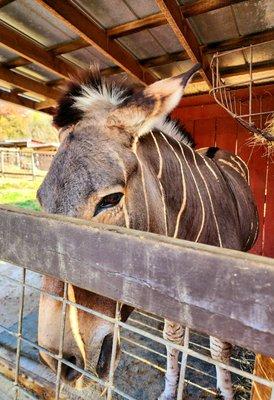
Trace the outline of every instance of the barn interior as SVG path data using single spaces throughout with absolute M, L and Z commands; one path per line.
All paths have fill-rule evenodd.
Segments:
M 254 128 L 264 130 L 268 125 L 274 109 L 274 0 L 84 0 L 0 0 L 0 99 L 25 107 L 54 115 L 55 107 L 68 81 L 88 69 L 93 64 L 98 65 L 105 76 L 122 77 L 130 82 L 145 85 L 186 72 L 194 63 L 201 62 L 201 69 L 189 86 L 173 116 L 181 121 L 194 138 L 197 148 L 216 146 L 235 152 L 248 164 L 252 189 L 257 203 L 260 220 L 260 234 L 252 253 L 274 258 L 273 222 L 274 218 L 274 170 L 273 155 L 263 143 L 257 146 L 254 140 Z M 135 399 L 155 399 L 158 394 L 158 381 L 163 382 L 164 364 L 164 348 L 155 347 L 146 339 L 124 333 L 125 345 L 121 364 L 116 374 L 120 380 L 118 384 Z M 37 351 L 29 346 L 23 348 L 22 367 L 24 371 L 23 383 L 36 396 L 47 399 L 54 398 L 54 377 L 38 360 Z M 0 296 L 0 315 L 6 327 L 17 329 L 17 305 L 20 289 L 15 281 L 21 277 L 21 270 L 3 263 L 1 271 L 9 280 L 1 276 L 1 284 L 5 289 Z M 214 369 L 191 360 L 188 366 L 188 396 L 214 397 Z M 9 381 L 13 373 L 13 365 L 16 346 L 15 340 L 0 328 L 0 371 L 5 377 L 0 383 L 3 393 L 0 398 L 6 399 L 11 388 Z M 36 340 L 38 292 L 28 287 L 30 302 L 24 307 L 25 334 L 32 340 Z M 154 333 L 161 334 L 162 321 L 137 311 L 132 317 L 131 323 Z M 233 356 L 233 363 L 248 371 L 253 371 L 255 356 L 236 347 Z M 208 339 L 193 332 L 192 340 L 194 348 L 208 355 Z M 237 398 L 249 398 L 251 387 L 250 382 L 235 379 L 234 384 L 239 387 Z M 40 277 L 31 272 L 28 278 L 32 285 L 39 285 Z M 257 373 L 265 377 L 265 373 L 257 364 Z M 8 310 L 8 299 L 14 305 Z M 205 387 L 204 375 L 210 384 Z M 140 345 L 137 353 L 135 348 L 137 341 Z M 152 348 L 150 359 L 146 352 Z M 245 127 L 241 115 L 245 120 Z

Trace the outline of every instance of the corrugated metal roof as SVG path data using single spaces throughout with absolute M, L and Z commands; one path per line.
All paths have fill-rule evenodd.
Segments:
M 17 55 L 16 53 L 11 51 L 0 45 L 0 62 L 6 62 L 11 60 L 17 57 Z
M 274 0 L 250 0 L 242 3 L 236 4 L 230 7 L 233 9 L 238 28 L 240 35 L 247 35 L 255 32 L 259 32 L 264 30 L 274 28 Z
M 274 27 L 274 0 L 248 0 L 231 6 L 222 8 L 189 18 L 189 21 L 201 44 L 207 44 L 233 38 L 239 38 L 243 35 L 266 30 Z M 17 30 L 46 48 L 77 39 L 77 35 L 57 18 L 33 0 L 16 0 L 0 9 L 0 20 Z M 110 28 L 160 12 L 155 0 L 71 0 L 71 2 L 85 12 L 88 17 L 104 28 Z M 136 58 L 141 60 L 170 54 L 183 50 L 176 36 L 168 24 L 166 24 L 122 37 L 116 40 Z M 92 63 L 98 63 L 102 69 L 114 66 L 112 62 L 93 47 L 87 47 L 67 53 L 61 57 L 81 67 L 86 68 Z M 164 78 L 182 73 L 191 65 L 191 61 L 178 61 L 151 68 L 152 73 L 159 78 Z M 32 64 L 14 69 L 32 78 L 44 82 L 61 78 L 45 68 Z M 229 53 L 219 61 L 222 68 L 244 66 L 249 58 L 248 51 L 241 50 L 236 53 Z M 270 42 L 264 45 L 254 47 L 253 62 L 266 62 L 274 59 L 274 42 Z M 17 54 L 0 46 L 0 62 L 6 62 L 17 58 Z M 202 90 L 205 86 L 204 82 L 190 85 L 189 90 Z M 178 0 L 179 4 L 193 3 L 193 0 Z M 234 79 L 240 81 L 239 75 Z M 212 56 L 208 56 L 209 62 Z
M 143 18 L 145 17 L 159 12 L 159 10 L 156 4 L 155 0 L 137 0 L 139 1 L 133 0 L 123 0 L 138 18 Z
M 274 41 L 272 41 L 267 43 L 258 45 L 257 46 L 253 46 L 252 51 L 252 59 L 253 63 L 261 62 L 272 61 L 274 60 Z M 243 51 L 243 52 L 248 62 L 250 62 L 250 51 L 251 50 L 247 49 Z
M 38 65 L 32 63 L 26 66 L 18 67 L 13 70 L 17 71 L 21 72 L 20 73 L 29 77 L 33 79 L 46 82 L 55 80 L 60 78 L 58 75 L 53 73 Z
M 226 7 L 221 9 L 212 11 L 205 14 L 198 15 L 189 19 L 190 23 L 202 44 L 206 44 L 233 38 L 238 37 L 239 35 L 235 21 L 233 15 L 231 7 Z
M 146 59 L 146 58 L 159 56 L 165 54 L 165 50 L 159 42 L 155 40 L 154 36 L 153 36 L 148 29 L 144 31 L 138 32 L 118 39 L 118 41 L 138 59 Z
M 107 58 L 105 57 L 94 48 L 90 46 L 89 47 L 78 50 L 68 53 L 62 57 L 84 68 L 88 68 L 91 64 L 95 64 L 99 65 L 102 69 L 112 66 L 116 65 Z
M 76 0 L 73 2 L 83 10 L 96 21 L 97 21 L 99 25 L 105 28 L 110 28 L 136 19 L 136 17 L 126 4 L 121 0 Z
M 17 0 L 5 6 L 0 9 L 0 20 L 6 23 L 12 27 L 23 33 L 27 36 L 41 44 L 48 47 L 49 46 L 76 38 L 76 35 L 66 27 L 55 17 L 51 15 L 41 6 L 32 0 Z
M 169 25 L 164 25 L 150 29 L 150 31 L 153 36 L 161 45 L 165 51 L 165 52 L 170 53 L 180 51 L 182 50 L 182 47 L 177 38 L 172 30 Z

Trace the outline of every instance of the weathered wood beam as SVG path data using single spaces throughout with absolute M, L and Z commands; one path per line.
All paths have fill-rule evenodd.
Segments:
M 154 14 L 141 19 L 137 19 L 137 20 L 122 24 L 112 28 L 107 29 L 107 35 L 111 38 L 118 38 L 132 34 L 147 29 L 149 29 L 166 24 L 167 24 L 167 22 L 166 18 L 163 13 L 157 13 L 159 14 Z
M 47 49 L 48 52 L 56 56 L 69 53 L 89 46 L 89 45 L 85 40 L 81 38 L 78 38 L 71 41 L 67 41 L 67 42 L 55 45 Z
M 1 8 L 13 2 L 14 1 L 16 0 L 0 0 L 0 8 Z
M 148 68 L 160 66 L 169 64 L 173 62 L 182 61 L 189 59 L 188 54 L 184 51 L 179 51 L 181 52 L 177 52 L 163 55 L 162 56 L 152 57 L 146 59 L 140 60 L 140 64 L 145 67 Z M 103 68 L 102 73 L 107 76 L 114 75 L 122 72 L 122 69 L 119 67 L 110 67 L 105 69 L 104 70 Z
M 249 65 L 245 64 L 242 65 L 229 67 L 221 68 L 220 69 L 220 76 L 223 78 L 228 78 L 240 76 L 244 75 L 249 74 Z M 265 72 L 269 72 L 269 78 L 274 76 L 273 73 L 274 66 L 274 62 L 272 61 L 265 61 L 267 62 L 262 62 L 254 63 L 252 69 L 253 73 Z M 192 81 L 193 82 L 197 83 L 202 81 L 201 77 L 197 76 L 199 77 L 194 77 Z
M 220 75 L 225 78 L 244 75 L 249 74 L 250 70 L 249 69 L 249 65 L 239 65 L 241 66 L 237 66 L 222 68 L 220 70 Z M 253 64 L 252 68 L 252 72 L 254 73 L 265 72 L 269 72 L 269 78 L 271 73 L 272 77 L 274 76 L 273 72 L 274 66 L 274 61 L 264 61 L 262 62 L 258 62 Z
M 215 51 L 219 51 L 218 44 L 225 50 L 233 50 L 249 44 L 253 42 L 257 44 L 272 40 L 274 40 L 274 31 L 273 29 L 253 35 L 249 35 L 240 38 L 236 38 L 214 43 L 207 46 L 201 46 L 204 55 L 214 53 Z M 185 51 L 181 51 L 151 58 L 140 60 L 140 64 L 144 67 L 149 68 L 168 64 L 172 62 L 188 60 L 189 58 Z M 72 41 L 56 45 L 46 49 L 46 51 L 57 56 L 63 54 L 82 48 L 89 46 L 81 37 Z M 16 67 L 28 65 L 30 61 L 22 57 L 20 57 L 2 64 L 4 66 L 11 69 Z M 121 67 L 110 67 L 103 72 L 107 75 L 116 74 L 122 72 Z M 52 85 L 56 84 L 53 80 Z
M 6 68 L 0 66 L 0 80 L 4 81 L 17 87 L 25 91 L 29 91 L 37 94 L 45 96 L 45 97 L 53 100 L 57 100 L 61 97 L 62 92 L 54 88 L 52 88 L 44 84 L 27 77 L 14 72 Z
M 76 74 L 82 68 L 74 66 L 70 63 L 63 60 L 46 51 L 46 50 L 36 43 L 12 28 L 3 23 L 0 23 L 0 41 L 1 45 L 2 45 L 10 50 L 14 51 L 31 62 L 35 63 L 45 68 L 51 72 L 55 73 L 64 78 L 68 79 Z
M 60 21 L 72 30 L 90 45 L 96 48 L 100 53 L 122 68 L 122 69 L 141 82 L 147 84 L 152 83 L 158 79 L 151 73 L 142 68 L 138 61 L 117 42 L 113 40 L 109 39 L 105 31 L 92 21 L 83 13 L 70 3 L 65 3 L 61 0 L 37 0 L 39 4 L 43 5 L 51 14 L 60 19 Z
M 220 52 L 233 50 L 253 44 L 253 45 L 271 41 L 274 40 L 274 28 L 258 33 L 256 33 L 236 38 L 228 39 L 229 40 L 220 41 L 208 44 L 209 45 L 202 46 L 203 53 L 207 54 L 211 54 L 216 52 Z
M 54 55 L 52 56 L 56 56 L 69 53 L 73 51 L 78 50 L 82 48 L 87 47 L 88 45 L 83 39 L 79 38 L 71 41 L 63 42 L 65 43 L 60 43 L 45 49 L 48 53 Z M 6 62 L 2 64 L 4 66 L 11 69 L 16 67 L 25 66 L 30 64 L 29 60 L 23 57 L 19 57 L 12 60 Z
M 18 95 L 17 93 L 1 91 L 0 89 L 0 99 L 5 101 L 9 102 L 25 107 L 32 109 L 35 109 L 37 103 L 36 102 Z
M 185 51 L 181 51 L 183 52 L 178 52 L 156 57 L 145 59 L 140 61 L 141 64 L 147 67 L 151 68 L 164 65 L 167 65 L 174 62 L 183 61 L 190 59 Z M 238 66 L 227 67 L 220 69 L 221 76 L 226 77 L 239 76 L 245 74 L 250 71 L 248 65 L 240 65 Z M 253 63 L 253 72 L 264 72 L 273 69 L 273 63 L 267 60 L 266 62 Z M 123 71 L 118 67 L 111 67 L 106 69 L 102 70 L 103 74 L 108 76 L 117 74 Z M 193 78 L 192 82 L 198 82 L 202 81 L 202 78 L 198 76 Z
M 51 99 L 47 99 L 47 100 L 40 102 L 35 105 L 35 109 L 39 111 L 41 111 L 47 109 L 52 108 L 56 106 L 56 101 Z
M 115 38 L 122 37 L 128 35 L 147 29 L 153 28 L 162 25 L 167 24 L 167 19 L 163 12 L 154 14 L 147 17 L 126 23 L 120 25 L 107 30 L 108 37 Z M 243 2 L 243 0 L 211 0 L 207 1 L 203 0 L 196 0 L 198 1 L 191 2 L 184 5 L 180 6 L 181 11 L 184 17 L 187 18 L 204 13 L 215 10 L 232 5 L 238 3 Z
M 130 230 L 124 228 L 93 223 L 61 216 L 50 215 L 0 206 L 0 259 L 71 283 L 76 286 L 122 302 L 180 323 L 193 329 L 266 355 L 274 355 L 274 260 L 249 254 L 166 237 L 149 233 Z
M 159 7 L 165 16 L 170 26 L 184 49 L 187 53 L 190 59 L 195 63 L 199 62 L 202 66 L 200 70 L 201 75 L 210 88 L 212 86 L 211 81 L 212 78 L 209 64 L 206 57 L 202 57 L 200 50 L 200 45 L 188 22 L 182 14 L 179 6 L 176 0 L 156 0 Z

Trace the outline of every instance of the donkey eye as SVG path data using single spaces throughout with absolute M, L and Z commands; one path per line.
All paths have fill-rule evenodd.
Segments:
M 105 209 L 111 208 L 117 205 L 120 201 L 123 196 L 123 193 L 119 192 L 115 193 L 113 193 L 102 198 L 98 204 L 97 204 L 95 209 L 94 216 L 95 216 Z

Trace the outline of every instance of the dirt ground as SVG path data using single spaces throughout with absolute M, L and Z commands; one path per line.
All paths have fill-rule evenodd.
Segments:
M 122 354 L 114 379 L 114 386 L 135 400 L 156 400 L 163 389 L 166 357 L 165 347 L 159 343 L 122 328 L 120 332 Z M 16 333 L 18 320 L 18 307 L 21 287 L 13 281 L 3 278 L 2 274 L 13 279 L 20 280 L 22 276 L 22 269 L 0 262 L 0 324 Z M 216 382 L 214 366 L 188 356 L 185 389 L 185 399 L 215 398 L 215 386 Z M 35 343 L 37 342 L 37 321 L 39 292 L 27 287 L 24 307 L 23 336 Z M 24 371 L 31 369 L 54 389 L 55 377 L 51 371 L 39 362 L 37 350 L 30 346 L 23 344 L 22 351 L 21 365 Z M 128 322 L 133 326 L 140 328 L 161 338 L 163 323 L 161 319 L 135 310 Z M 84 399 L 100 400 L 104 398 L 101 388 L 93 384 L 92 387 L 80 392 L 62 386 L 62 398 L 77 400 Z M 234 348 L 232 360 L 232 364 L 251 373 L 253 367 L 254 355 L 242 349 Z M 16 347 L 16 339 L 0 328 L 0 358 L 14 358 Z M 202 354 L 209 354 L 208 348 L 209 342 L 208 337 L 192 332 L 191 337 L 191 347 Z M 236 394 L 235 399 L 248 399 L 250 391 L 250 382 L 233 375 Z M 11 394 L 10 383 L 0 376 L 0 400 L 12 398 Z M 27 282 L 39 288 L 41 278 L 38 274 L 27 272 Z M 125 397 L 114 393 L 112 399 L 121 400 Z

